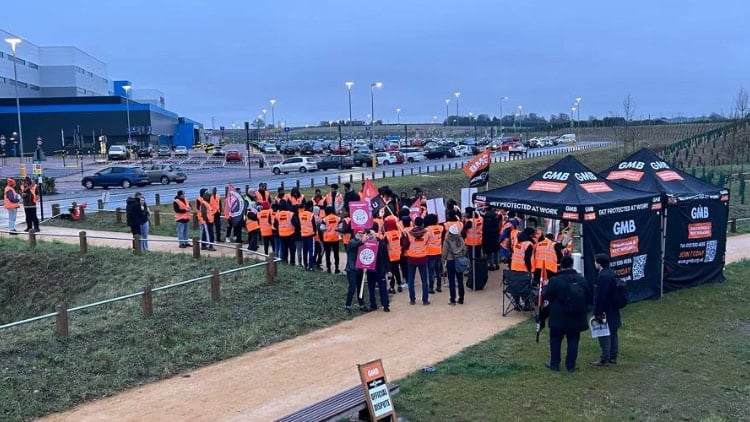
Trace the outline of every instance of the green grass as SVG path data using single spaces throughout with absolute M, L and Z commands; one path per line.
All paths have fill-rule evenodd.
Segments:
M 112 211 L 93 212 L 87 209 L 84 220 L 74 221 L 68 220 L 54 219 L 48 220 L 43 223 L 44 226 L 76 228 L 82 230 L 97 230 L 130 233 L 130 228 L 126 223 L 126 217 L 123 208 L 122 213 L 121 223 L 116 223 L 116 213 Z M 152 235 L 158 235 L 176 237 L 176 226 L 171 205 L 164 205 L 158 206 L 152 205 L 150 207 L 152 214 L 150 218 L 150 226 L 149 233 Z M 191 225 L 189 229 L 189 237 L 200 236 L 199 230 L 193 230 Z M 160 216 L 160 224 L 156 226 L 156 218 L 154 214 L 158 209 Z
M 139 297 L 70 315 L 70 337 L 59 340 L 54 334 L 54 318 L 0 331 L 0 420 L 26 420 L 68 408 L 84 401 L 113 394 L 126 388 L 150 382 L 313 331 L 350 318 L 340 310 L 346 284 L 343 278 L 320 273 L 311 273 L 279 265 L 277 282 L 266 285 L 264 267 L 222 277 L 221 303 L 211 302 L 207 280 L 154 294 L 154 315 L 149 318 L 142 317 Z M 154 252 L 135 258 L 125 250 L 91 247 L 87 256 L 81 256 L 74 245 L 41 243 L 32 255 L 18 239 L 0 239 L 0 270 L 5 275 L 0 282 L 0 320 L 6 322 L 50 311 L 61 300 L 76 305 L 140 290 L 148 282 L 158 285 L 208 274 L 212 267 L 226 269 L 237 266 L 228 258 L 202 258 L 196 261 L 189 256 Z
M 623 310 L 624 325 L 620 332 L 621 352 L 617 366 L 596 369 L 587 363 L 598 358 L 599 348 L 588 332 L 582 333 L 577 373 L 553 373 L 542 366 L 549 356 L 546 331 L 539 345 L 534 342 L 534 326 L 530 321 L 465 350 L 436 365 L 437 370 L 432 373 L 417 372 L 400 381 L 401 393 L 394 398 L 399 414 L 410 421 L 487 421 L 493 420 L 576 421 L 626 420 L 649 421 L 675 420 L 724 421 L 747 420 L 750 408 L 750 333 L 750 261 L 727 266 L 725 283 L 708 285 L 669 294 L 661 300 L 636 303 Z

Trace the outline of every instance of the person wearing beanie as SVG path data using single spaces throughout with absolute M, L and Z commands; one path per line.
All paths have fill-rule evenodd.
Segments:
M 173 209 L 176 225 L 178 242 L 180 248 L 186 248 L 193 245 L 188 242 L 189 230 L 189 225 L 192 214 L 192 210 L 189 201 L 185 198 L 184 191 L 178 190 L 173 202 Z
M 617 277 L 613 270 L 610 267 L 610 256 L 603 253 L 599 253 L 595 255 L 595 267 L 598 272 L 594 288 L 593 309 L 594 318 L 601 322 L 606 321 L 609 327 L 610 335 L 598 338 L 601 351 L 601 358 L 591 363 L 595 366 L 604 367 L 612 364 L 616 364 L 619 351 L 619 343 L 618 330 L 621 325 L 621 317 L 619 309 L 616 303 Z
M 423 227 L 424 222 L 422 217 L 416 217 L 414 221 L 414 227 L 406 231 L 406 235 L 402 239 L 402 244 L 406 250 L 408 268 L 407 281 L 410 299 L 410 304 L 414 305 L 416 301 L 415 289 L 414 285 L 415 281 L 416 272 L 419 271 L 422 287 L 422 305 L 430 305 L 429 298 L 429 284 L 427 264 L 428 264 L 427 246 L 431 240 L 432 234 Z
M 446 268 L 449 286 L 450 299 L 449 304 L 456 305 L 456 290 L 458 290 L 458 303 L 463 305 L 465 292 L 463 281 L 463 273 L 456 271 L 456 265 L 455 260 L 459 257 L 465 257 L 467 252 L 466 244 L 460 234 L 459 226 L 455 224 L 448 226 L 448 233 L 444 241 L 442 251 L 442 260 L 446 262 Z
M 8 214 L 8 229 L 11 235 L 15 235 L 17 234 L 15 226 L 18 209 L 21 203 L 21 199 L 15 189 L 15 180 L 11 178 L 8 178 L 5 186 L 3 195 L 4 207 Z

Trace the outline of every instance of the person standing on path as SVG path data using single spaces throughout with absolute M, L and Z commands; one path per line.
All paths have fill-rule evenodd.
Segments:
M 184 191 L 178 190 L 175 198 L 173 202 L 173 208 L 177 231 L 177 236 L 180 249 L 181 248 L 186 248 L 192 246 L 189 242 L 189 225 L 191 217 L 191 207 L 189 202 L 184 195 Z
M 463 281 L 463 272 L 456 272 L 456 259 L 460 257 L 466 257 L 467 249 L 465 242 L 461 236 L 459 225 L 454 224 L 449 226 L 448 230 L 448 234 L 445 239 L 442 250 L 442 259 L 446 262 L 447 278 L 448 278 L 450 299 L 449 304 L 456 305 L 456 290 L 458 290 L 458 303 L 463 305 L 465 292 Z
M 326 214 L 321 225 L 321 229 L 323 232 L 323 241 L 325 252 L 326 269 L 328 273 L 332 273 L 331 258 L 331 254 L 333 254 L 334 266 L 334 274 L 339 274 L 339 246 L 340 234 L 338 230 L 340 221 L 339 217 L 335 215 L 335 210 L 333 206 L 327 206 L 325 210 Z
M 212 226 L 214 215 L 212 212 L 212 208 L 210 204 L 210 194 L 207 189 L 203 188 L 199 192 L 200 196 L 197 200 L 198 214 L 198 218 L 201 228 L 201 250 L 216 251 L 214 244 L 214 240 Z
M 8 178 L 4 190 L 3 198 L 4 202 L 4 207 L 8 214 L 8 229 L 11 235 L 15 235 L 17 234 L 15 226 L 18 208 L 20 207 L 21 199 L 15 189 L 15 180 L 11 178 Z
M 376 267 L 374 271 L 367 271 L 367 280 L 370 311 L 374 311 L 378 309 L 375 292 L 376 286 L 379 291 L 381 303 L 384 312 L 390 312 L 389 303 L 389 299 L 385 277 L 387 269 L 389 265 L 388 247 L 387 242 L 384 238 L 378 236 L 379 226 L 374 223 L 372 228 L 367 235 L 366 240 L 378 242 L 378 252 L 376 258 Z
M 141 235 L 142 216 L 140 199 L 137 197 L 138 193 L 136 193 L 136 196 L 126 198 L 126 218 L 127 224 L 130 228 L 133 235 Z
M 141 224 L 140 231 L 141 241 L 140 239 L 141 250 L 145 251 L 148 250 L 148 238 L 150 227 L 150 220 L 149 222 L 150 211 L 145 201 L 143 194 L 138 191 L 135 195 L 139 202 L 140 218 Z
M 595 286 L 594 303 L 594 317 L 599 321 L 606 321 L 609 327 L 610 332 L 610 336 L 603 336 L 598 338 L 601 351 L 600 359 L 591 363 L 592 365 L 602 367 L 611 364 L 616 364 L 619 351 L 619 345 L 618 330 L 621 325 L 621 317 L 616 302 L 617 276 L 610 267 L 610 259 L 609 255 L 603 253 L 595 254 L 595 267 L 598 272 Z
M 363 245 L 366 234 L 363 230 L 354 234 L 347 246 L 346 250 L 347 260 L 345 268 L 348 286 L 344 310 L 351 315 L 351 307 L 355 293 L 357 298 L 360 308 L 364 313 L 369 311 L 363 299 L 359 298 L 358 292 L 363 274 L 362 270 L 356 268 L 357 254 L 359 247 Z
M 408 272 L 407 282 L 409 291 L 410 300 L 410 304 L 414 305 L 416 300 L 415 289 L 415 280 L 416 272 L 419 271 L 422 285 L 422 305 L 430 305 L 429 298 L 429 283 L 427 266 L 428 262 L 427 253 L 427 246 L 431 239 L 431 233 L 423 227 L 423 217 L 416 217 L 414 221 L 414 227 L 405 233 L 407 235 L 402 238 L 403 245 L 406 249 Z
M 31 178 L 27 176 L 24 180 L 22 186 L 22 193 L 21 195 L 24 208 L 26 225 L 25 231 L 28 232 L 32 230 L 35 232 L 39 232 L 39 220 L 37 216 L 38 190 L 38 185 L 33 182 Z
M 546 367 L 554 371 L 559 371 L 561 362 L 561 345 L 564 337 L 567 341 L 567 350 L 565 364 L 566 369 L 570 372 L 575 371 L 580 337 L 580 333 L 587 330 L 588 326 L 587 315 L 587 307 L 591 300 L 593 294 L 586 279 L 573 268 L 573 259 L 569 256 L 564 256 L 561 261 L 561 271 L 549 279 L 549 283 L 544 288 L 542 292 L 542 301 L 548 301 L 550 309 L 549 318 L 550 360 L 545 363 Z
M 213 186 L 209 201 L 211 208 L 211 212 L 213 215 L 213 229 L 215 230 L 215 234 L 214 238 L 217 243 L 221 241 L 221 222 L 222 214 L 221 197 L 217 192 L 217 188 Z
M 425 229 L 430 232 L 430 241 L 427 246 L 428 264 L 429 292 L 431 294 L 442 291 L 442 278 L 441 265 L 442 247 L 445 234 L 443 225 L 439 224 L 437 214 L 429 214 L 424 217 Z

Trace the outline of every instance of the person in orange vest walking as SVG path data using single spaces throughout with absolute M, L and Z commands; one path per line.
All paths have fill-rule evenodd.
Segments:
M 395 221 L 386 219 L 385 222 L 385 229 L 384 238 L 386 242 L 389 260 L 389 271 L 391 272 L 389 293 L 396 293 L 395 287 L 397 286 L 397 292 L 402 292 L 402 286 L 401 288 L 402 278 L 400 268 L 400 263 L 402 252 L 401 240 L 402 234 Z
M 206 188 L 202 188 L 199 193 L 201 194 L 197 200 L 198 215 L 198 219 L 201 229 L 201 250 L 217 251 L 213 245 L 214 241 L 212 226 L 214 216 L 213 209 L 210 204 L 211 195 Z
M 209 202 L 213 215 L 213 229 L 215 232 L 214 238 L 217 243 L 223 241 L 221 240 L 222 214 L 222 209 L 223 209 L 220 196 L 217 192 L 217 188 L 213 186 L 211 193 Z
M 299 211 L 298 215 L 300 223 L 300 236 L 302 244 L 302 264 L 307 271 L 313 271 L 315 261 L 314 256 L 314 239 L 316 232 L 316 219 L 313 213 L 313 201 L 305 201 L 303 209 Z
M 27 176 L 24 179 L 22 186 L 22 191 L 21 195 L 24 208 L 26 225 L 25 231 L 28 232 L 32 230 L 35 232 L 39 232 L 39 220 L 37 216 L 38 190 L 37 191 L 38 185 L 33 182 L 31 178 Z
M 414 221 L 414 227 L 405 232 L 405 236 L 402 237 L 402 243 L 406 250 L 408 269 L 407 281 L 410 299 L 410 304 L 414 305 L 416 301 L 415 288 L 415 280 L 416 272 L 419 271 L 422 285 L 422 305 L 430 305 L 429 298 L 428 260 L 427 251 L 427 247 L 431 240 L 431 233 L 424 228 L 424 221 L 422 217 L 416 217 Z
M 340 258 L 339 255 L 339 239 L 340 235 L 339 230 L 339 225 L 340 221 L 339 217 L 335 215 L 335 210 L 333 206 L 327 206 L 325 211 L 326 215 L 323 219 L 321 226 L 323 233 L 323 241 L 325 253 L 326 267 L 328 273 L 332 273 L 331 258 L 331 253 L 333 253 L 335 275 L 336 274 L 340 274 L 339 265 Z
M 430 241 L 427 246 L 428 264 L 429 292 L 431 294 L 442 291 L 441 267 L 442 247 L 444 237 L 444 227 L 438 223 L 438 218 L 436 214 L 428 214 L 424 219 L 426 228 L 430 233 Z
M 178 242 L 180 248 L 185 248 L 192 246 L 189 242 L 188 238 L 189 234 L 189 225 L 191 217 L 191 210 L 190 202 L 185 198 L 184 191 L 178 190 L 173 202 L 173 209 L 176 225 Z
M 269 252 L 269 245 L 271 245 L 274 252 L 279 253 L 276 249 L 273 236 L 273 225 L 272 212 L 268 201 L 263 201 L 261 204 L 261 209 L 257 214 L 260 230 L 260 234 L 262 238 L 264 251 L 267 256 Z
M 8 222 L 8 229 L 11 235 L 17 235 L 17 233 L 15 225 L 17 217 L 17 212 L 21 202 L 21 198 L 15 190 L 16 183 L 14 179 L 8 177 L 3 195 L 4 207 L 8 214 L 9 221 Z

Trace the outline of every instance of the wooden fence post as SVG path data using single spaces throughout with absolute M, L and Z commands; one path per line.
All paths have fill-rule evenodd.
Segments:
M 97 202 L 97 206 L 99 211 L 103 210 L 104 208 L 104 201 L 102 199 L 98 199 Z
M 152 285 L 146 285 L 143 290 L 142 303 L 142 311 L 145 317 L 149 317 L 153 315 L 152 291 Z
M 191 219 L 192 227 L 193 230 L 197 230 L 199 227 L 197 215 L 197 211 L 193 211 Z
M 160 226 L 160 212 L 157 208 L 154 212 L 154 225 L 156 226 Z
M 314 178 L 311 178 L 310 181 L 310 187 L 311 189 L 315 187 L 314 180 Z
M 201 240 L 197 237 L 192 237 L 193 256 L 196 260 L 200 258 L 200 254 L 201 246 L 199 240 Z
M 85 207 L 81 206 L 79 206 L 80 214 L 80 220 L 84 220 L 86 217 Z
M 141 237 L 139 234 L 135 234 L 132 241 L 133 243 L 133 249 L 134 255 L 138 256 L 142 255 L 141 242 Z
M 730 221 L 730 231 L 731 233 L 735 233 L 737 232 L 737 228 L 736 226 L 737 220 L 736 218 L 732 218 Z
M 84 231 L 80 231 L 79 234 L 79 240 L 80 250 L 81 254 L 86 254 L 87 252 L 87 241 L 86 232 Z
M 160 195 L 161 194 L 157 193 L 154 195 L 155 199 L 155 205 L 157 206 L 161 206 Z
M 29 246 L 32 250 L 33 249 L 35 248 L 37 243 L 36 238 L 36 234 L 34 230 L 30 230 L 28 233 L 29 241 Z
M 117 224 L 122 224 L 122 209 L 119 207 L 117 207 L 115 211 L 116 223 Z
M 277 271 L 275 259 L 275 254 L 272 250 L 268 255 L 266 262 L 266 278 L 268 283 L 272 283 L 276 276 Z
M 341 174 L 337 175 L 337 183 L 340 184 L 342 183 L 341 179 L 341 175 L 339 175 Z
M 353 174 L 350 173 L 349 178 L 349 183 L 353 183 Z
M 244 261 L 244 254 L 242 248 L 242 244 L 237 242 L 236 247 L 236 258 L 238 265 L 242 265 Z
M 324 185 L 327 186 L 329 185 L 328 178 L 328 176 L 325 176 L 324 179 Z
M 68 315 L 67 304 L 63 303 L 57 305 L 56 310 L 57 314 L 56 319 L 56 334 L 60 337 L 67 337 L 69 333 L 69 320 Z
M 213 268 L 211 277 L 210 288 L 212 300 L 216 301 L 216 302 L 220 301 L 220 280 L 219 271 L 217 268 Z
M 55 203 L 54 202 L 51 206 L 52 216 L 53 218 L 56 217 L 60 215 L 60 208 L 59 204 Z

